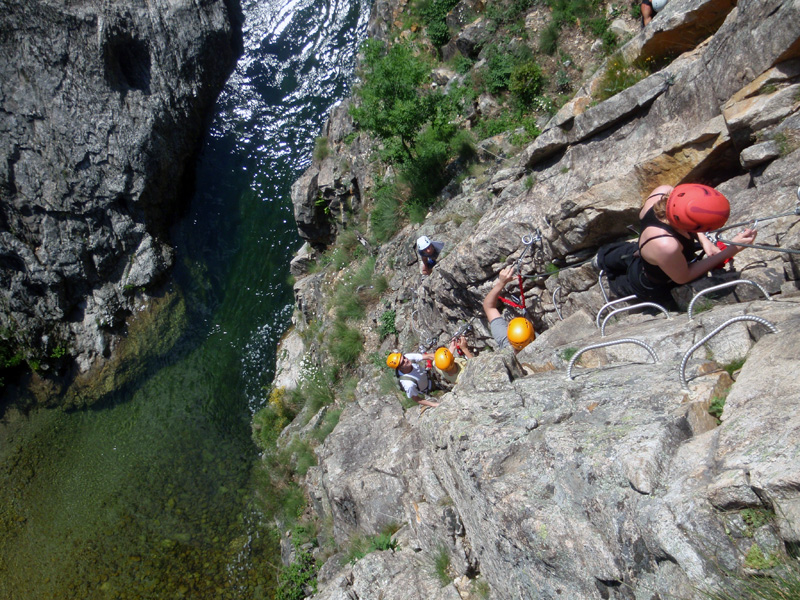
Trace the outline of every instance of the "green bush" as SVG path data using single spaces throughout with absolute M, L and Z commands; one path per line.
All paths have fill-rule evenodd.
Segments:
M 568 363 L 576 353 L 577 353 L 578 349 L 574 347 L 568 347 L 561 351 L 559 355 L 562 360 Z
M 613 51 L 616 47 L 618 42 L 616 35 L 609 29 L 610 25 L 608 19 L 604 16 L 597 17 L 585 20 L 583 29 L 589 31 L 595 36 L 603 41 L 603 48 L 606 53 Z
M 452 67 L 455 72 L 461 75 L 466 75 L 472 68 L 475 63 L 475 61 L 471 59 L 460 54 L 458 54 L 452 61 Z
M 389 287 L 389 283 L 387 279 L 383 274 L 373 278 L 374 286 L 373 291 L 376 297 L 380 297 Z
M 451 125 L 444 125 L 440 127 L 429 127 L 418 137 L 415 156 L 403 164 L 400 169 L 400 177 L 409 187 L 411 199 L 429 206 L 447 182 L 446 166 L 453 153 L 449 143 L 455 136 L 455 127 Z
M 278 587 L 275 595 L 276 600 L 301 600 L 307 596 L 306 591 L 306 587 L 311 588 L 316 593 L 317 582 L 316 577 L 317 570 L 315 562 L 312 555 L 308 552 L 298 550 L 295 561 L 290 565 L 281 569 L 278 576 Z
M 354 365 L 360 354 L 363 349 L 363 341 L 361 333 L 358 329 L 348 327 L 343 321 L 336 321 L 334 325 L 334 330 L 330 346 L 330 350 L 331 354 L 337 362 L 343 365 Z
M 340 286 L 337 290 L 332 301 L 336 307 L 336 318 L 342 320 L 362 320 L 365 316 L 366 310 L 357 294 L 355 294 L 352 286 Z
M 607 64 L 605 73 L 600 83 L 597 95 L 598 100 L 603 101 L 632 86 L 649 74 L 645 69 L 629 63 L 620 55 L 616 55 L 610 59 Z
M 535 117 L 530 115 L 523 115 L 511 111 L 507 111 L 494 118 L 479 122 L 475 130 L 482 140 L 483 139 L 522 127 L 525 132 L 523 139 L 511 140 L 516 146 L 530 140 L 534 139 L 541 133 L 537 126 Z
M 716 418 L 718 423 L 719 423 L 723 412 L 726 399 L 726 396 L 713 396 L 710 402 L 708 411 L 712 416 Z
M 486 8 L 486 15 L 488 20 L 492 22 L 495 26 L 506 26 L 514 24 L 527 10 L 533 6 L 535 0 L 513 0 L 508 3 L 503 2 L 489 3 Z
M 333 409 L 335 410 L 330 410 L 326 413 L 320 426 L 312 432 L 312 436 L 317 442 L 322 443 L 334 429 L 338 423 L 341 413 L 341 409 Z
M 541 30 L 539 41 L 539 47 L 541 51 L 548 55 L 552 55 L 556 53 L 561 26 L 555 21 L 551 21 L 545 28 Z
M 379 318 L 379 334 L 382 341 L 385 338 L 389 335 L 393 335 L 398 333 L 395 323 L 396 315 L 396 311 L 392 309 L 383 312 Z
M 524 108 L 529 108 L 533 103 L 535 98 L 539 96 L 543 90 L 546 82 L 545 77 L 540 66 L 532 60 L 515 66 L 510 75 L 510 91 L 515 100 Z
M 770 522 L 774 521 L 776 515 L 773 511 L 765 508 L 748 508 L 740 511 L 740 515 L 747 526 L 747 530 L 745 532 L 745 537 L 753 537 L 756 530 Z
M 722 367 L 728 374 L 729 376 L 733 377 L 734 373 L 742 368 L 745 362 L 746 358 L 740 358 L 734 360 L 727 364 Z
M 345 563 L 354 563 L 370 553 L 376 551 L 397 550 L 399 547 L 398 543 L 391 537 L 398 529 L 396 525 L 390 525 L 381 533 L 376 535 L 363 537 L 359 536 L 351 539 L 348 551 L 346 554 Z
M 291 398 L 283 387 L 277 387 L 272 390 L 267 401 L 267 405 L 255 413 L 253 420 L 254 438 L 258 446 L 263 450 L 274 447 L 277 439 L 283 429 L 293 420 L 297 413 L 298 406 L 292 403 Z
M 374 271 L 376 263 L 376 257 L 368 257 L 358 268 L 353 275 L 350 281 L 350 285 L 354 288 L 374 284 Z
M 401 212 L 401 205 L 399 197 L 399 191 L 395 185 L 383 182 L 379 182 L 376 186 L 374 192 L 375 203 L 372 211 L 370 215 L 370 222 L 374 239 L 378 243 L 382 243 L 387 241 L 398 231 L 400 222 Z
M 429 65 L 407 44 L 396 44 L 387 49 L 384 43 L 369 39 L 363 47 L 364 57 L 363 83 L 354 90 L 361 101 L 359 106 L 351 107 L 351 114 L 359 126 L 385 142 L 386 150 L 383 155 L 386 160 L 401 163 L 414 158 L 419 135 L 427 126 L 436 129 L 449 123 L 452 105 L 447 96 L 437 91 L 425 91 L 424 84 L 428 82 L 430 75 Z
M 428 25 L 427 30 L 428 37 L 431 42 L 436 48 L 440 48 L 446 44 L 450 39 L 450 32 L 445 20 L 439 20 Z
M 554 54 L 557 48 L 558 38 L 563 27 L 577 24 L 579 17 L 582 23 L 592 23 L 593 27 L 603 26 L 595 22 L 599 19 L 606 20 L 600 12 L 602 8 L 600 0 L 546 0 L 551 9 L 552 21 L 540 32 L 539 46 L 541 51 L 549 55 Z M 607 41 L 604 37 L 604 48 Z
M 334 402 L 335 396 L 333 388 L 333 384 L 336 379 L 336 373 L 334 367 L 329 367 L 326 369 L 321 369 L 316 371 L 302 379 L 297 391 L 298 394 L 301 399 L 301 406 L 305 408 L 309 414 L 309 417 L 318 412 L 321 408 Z
M 315 145 L 313 153 L 313 157 L 316 162 L 321 162 L 329 156 L 328 137 L 317 137 L 315 140 Z
M 445 20 L 448 13 L 451 10 L 457 5 L 459 0 L 432 0 L 423 4 L 421 11 L 424 22 L 426 24 L 428 37 L 431 42 L 436 48 L 440 48 L 446 44 L 450 39 L 450 33 Z
M 487 72 L 485 82 L 489 92 L 496 95 L 506 91 L 509 87 L 511 76 L 515 66 L 515 61 L 513 55 L 498 48 L 494 47 L 487 54 Z
M 294 457 L 295 471 L 299 476 L 305 476 L 309 468 L 317 464 L 316 456 L 308 442 L 302 440 L 296 436 L 287 447 L 287 451 Z

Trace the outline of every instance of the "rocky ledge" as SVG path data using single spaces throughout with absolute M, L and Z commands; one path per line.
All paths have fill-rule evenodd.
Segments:
M 354 401 L 336 399 L 342 412 L 336 427 L 315 450 L 318 462 L 303 479 L 314 514 L 331 528 L 336 547 L 345 549 L 351 539 L 399 526 L 393 549 L 373 553 L 351 564 L 334 554 L 320 571 L 316 600 L 510 598 L 631 599 L 697 598 L 729 577 L 769 576 L 778 565 L 795 562 L 800 535 L 798 420 L 795 415 L 799 305 L 797 255 L 748 248 L 718 280 L 745 278 L 757 283 L 738 286 L 693 320 L 683 313 L 628 316 L 600 328 L 595 315 L 605 302 L 596 271 L 586 261 L 602 243 L 628 236 L 643 198 L 657 185 L 701 180 L 716 186 L 731 199 L 733 223 L 785 214 L 759 223 L 759 243 L 800 249 L 797 190 L 800 183 L 800 4 L 795 0 L 671 0 L 666 9 L 619 51 L 632 62 L 678 52 L 668 64 L 605 102 L 593 99 L 603 68 L 544 126 L 540 137 L 516 154 L 501 136 L 478 145 L 486 173 L 453 184 L 422 226 L 408 225 L 374 252 L 376 277 L 385 276 L 390 288 L 359 327 L 368 351 L 384 356 L 393 346 L 412 351 L 426 336 L 445 344 L 464 318 L 476 317 L 472 342 L 479 351 L 456 386 L 432 410 L 402 409 L 397 394 L 381 386 L 378 368 L 362 363 Z M 325 244 L 346 221 L 319 223 L 320 205 L 369 207 L 369 143 L 362 134 L 353 143 L 347 110 L 338 108 L 327 127 L 328 143 L 339 151 L 312 167 L 293 189 L 300 233 L 314 245 Z M 544 275 L 524 285 L 540 337 L 518 356 L 495 351 L 480 305 L 501 267 L 520 255 L 520 237 L 539 230 L 543 240 L 524 269 Z M 295 263 L 298 332 L 326 330 L 332 317 L 324 293 L 339 275 L 305 270 L 316 252 L 309 246 Z M 429 277 L 420 280 L 412 243 L 420 233 L 445 242 L 444 256 Z M 302 344 L 288 344 L 281 382 L 294 385 Z M 378 325 L 387 306 L 396 312 L 396 335 L 378 336 Z M 677 298 L 685 308 L 693 294 L 712 283 L 710 278 L 679 288 Z M 584 347 L 629 337 L 648 345 L 622 344 L 580 352 Z M 306 344 L 307 360 L 325 362 L 324 349 Z M 446 557 L 448 583 L 433 574 L 440 556 Z M 715 337 L 702 341 L 730 318 L 739 318 Z M 322 421 L 305 416 L 307 430 Z M 298 429 L 284 432 L 287 442 Z

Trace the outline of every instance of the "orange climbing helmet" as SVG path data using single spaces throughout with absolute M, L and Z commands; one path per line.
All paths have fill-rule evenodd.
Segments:
M 677 185 L 668 196 L 666 210 L 666 215 L 670 225 L 678 229 L 691 232 L 705 232 L 718 229 L 725 224 L 730 214 L 730 205 L 726 197 L 721 193 L 713 188 L 701 184 L 692 183 Z
M 403 357 L 402 353 L 396 352 L 392 352 L 387 358 L 386 363 L 388 367 L 395 369 L 399 367 Z
M 451 368 L 454 363 L 454 359 L 453 355 L 449 349 L 444 347 L 441 347 L 436 350 L 434 360 L 436 367 L 440 369 L 445 371 Z
M 533 326 L 529 320 L 523 317 L 518 317 L 511 320 L 508 325 L 507 332 L 507 337 L 513 348 L 518 351 L 526 346 L 535 339 L 535 332 Z

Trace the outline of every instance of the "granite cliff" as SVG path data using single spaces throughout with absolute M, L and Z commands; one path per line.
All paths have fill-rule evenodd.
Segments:
M 174 260 L 167 233 L 191 184 L 191 169 L 211 107 L 235 63 L 241 42 L 239 4 L 222 0 L 111 4 L 95 2 L 61 3 L 27 0 L 3 3 L 0 43 L 0 130 L 4 142 L 0 151 L 0 318 L 4 359 L 17 354 L 42 375 L 102 368 L 114 350 L 135 307 L 147 304 Z
M 337 395 L 333 406 L 307 408 L 281 435 L 283 445 L 319 430 L 335 410 L 337 424 L 315 449 L 316 463 L 300 479 L 309 498 L 309 519 L 321 525 L 316 542 L 292 549 L 287 538 L 285 562 L 306 550 L 323 562 L 314 599 L 603 598 L 697 598 L 705 591 L 795 563 L 800 539 L 800 486 L 795 352 L 800 305 L 797 255 L 752 248 L 739 255 L 727 271 L 677 289 L 676 298 L 685 310 L 696 291 L 740 277 L 754 282 L 728 288 L 699 314 L 628 314 L 605 324 L 595 317 L 605 301 L 598 274 L 587 261 L 601 244 L 627 236 L 644 197 L 657 185 L 701 180 L 722 190 L 732 202 L 731 223 L 760 219 L 758 244 L 799 249 L 800 2 L 793 0 L 672 0 L 647 28 L 637 31 L 554 115 L 543 119 L 540 136 L 516 151 L 505 134 L 478 143 L 482 171 L 450 183 L 421 225 L 408 224 L 379 248 L 358 236 L 375 261 L 372 280 L 347 289 L 355 273 L 330 250 L 348 247 L 342 240 L 374 203 L 376 142 L 359 133 L 345 105 L 333 110 L 324 132 L 331 152 L 313 165 L 293 187 L 299 233 L 310 242 L 293 262 L 297 306 L 294 330 L 284 339 L 275 387 L 305 389 L 309 363 L 322 368 L 335 360 L 336 345 L 346 333 L 334 294 L 338 288 L 370 302 L 364 319 L 347 321 L 359 331 L 365 349 L 351 370 L 358 386 Z M 393 347 L 408 351 L 447 343 L 462 323 L 474 317 L 470 342 L 479 351 L 454 389 L 438 398 L 442 405 L 426 411 L 404 406 L 380 365 Z M 522 265 L 529 274 L 524 290 L 540 336 L 517 356 L 495 351 L 480 305 L 500 269 L 522 252 L 521 236 L 539 232 L 542 240 Z M 470 52 L 482 31 L 481 6 L 463 0 L 447 17 L 454 38 L 441 52 Z M 661 64 L 651 74 L 604 101 L 599 93 L 614 57 Z M 422 233 L 445 243 L 444 257 L 428 278 L 421 278 L 412 243 Z M 349 562 L 345 550 L 358 537 L 378 535 L 388 527 L 394 532 L 392 547 Z M 404 7 L 378 1 L 373 12 L 372 34 L 388 38 Z M 439 71 L 439 86 L 447 87 L 460 76 Z M 526 28 L 537 26 L 536 4 L 525 17 Z M 640 342 L 582 349 L 622 338 Z M 730 319 L 736 319 L 712 338 L 705 337 Z M 492 110 L 488 98 L 476 110 Z M 370 300 L 371 288 L 386 288 Z

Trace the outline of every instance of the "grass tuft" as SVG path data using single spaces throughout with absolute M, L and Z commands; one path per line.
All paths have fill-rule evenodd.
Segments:
M 440 545 L 434 558 L 434 574 L 435 576 L 443 587 L 449 584 L 452 578 L 450 573 L 451 561 L 450 555 L 446 547 Z

